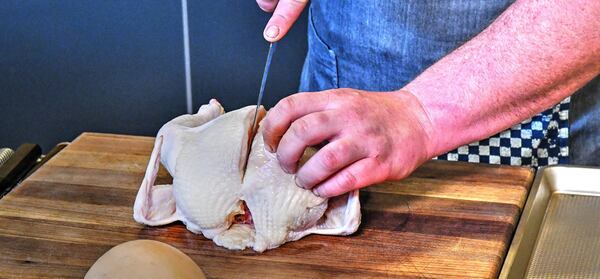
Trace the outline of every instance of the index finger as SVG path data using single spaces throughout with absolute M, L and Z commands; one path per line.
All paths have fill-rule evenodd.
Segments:
M 281 39 L 289 30 L 294 23 L 298 18 L 307 4 L 309 0 L 280 0 L 274 10 L 273 15 L 267 24 L 265 29 L 263 33 L 266 40 L 270 42 L 275 42 Z
M 265 143 L 271 152 L 276 152 L 279 142 L 292 123 L 297 119 L 311 113 L 326 110 L 328 105 L 331 94 L 326 91 L 314 92 L 298 93 L 287 97 L 278 102 L 272 109 L 270 109 L 263 123 L 263 135 Z

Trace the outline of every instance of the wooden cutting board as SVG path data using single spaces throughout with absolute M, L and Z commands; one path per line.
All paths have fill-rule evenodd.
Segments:
M 194 259 L 210 278 L 306 278 L 355 277 L 364 278 L 387 277 L 433 278 L 489 278 L 497 276 L 534 175 L 531 169 L 435 161 L 425 164 L 406 180 L 384 183 L 361 191 L 363 221 L 358 232 L 348 237 L 324 236 L 313 235 L 260 254 L 250 251 L 231 251 L 215 246 L 212 242 L 186 230 L 181 223 L 158 227 L 145 227 L 132 220 L 132 207 L 137 190 L 142 179 L 153 143 L 153 138 L 143 137 L 85 133 L 0 201 L 0 277 L 68 277 L 81 278 L 98 257 L 117 244 L 134 239 L 154 239 L 173 245 Z M 159 180 L 169 181 L 168 173 L 162 171 Z

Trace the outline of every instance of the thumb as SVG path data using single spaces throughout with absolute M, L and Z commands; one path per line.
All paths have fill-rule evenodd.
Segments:
M 270 42 L 275 42 L 279 40 L 285 36 L 291 27 L 298 18 L 308 2 L 308 0 L 280 0 L 275 8 L 273 15 L 267 24 L 265 29 L 263 33 L 264 39 Z

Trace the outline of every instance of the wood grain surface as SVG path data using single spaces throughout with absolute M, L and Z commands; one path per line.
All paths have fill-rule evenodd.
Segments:
M 408 179 L 385 183 L 364 189 L 361 193 L 363 221 L 357 233 L 347 237 L 312 235 L 261 254 L 250 251 L 230 251 L 214 245 L 211 241 L 190 232 L 180 223 L 159 227 L 145 227 L 132 220 L 132 206 L 153 145 L 153 138 L 145 137 L 85 133 L 0 201 L 0 278 L 66 277 L 81 278 L 98 257 L 117 244 L 134 239 L 154 239 L 173 245 L 194 259 L 210 278 L 368 278 L 391 277 L 422 278 L 492 278 L 497 276 L 533 177 L 532 169 L 434 161 L 425 164 Z M 170 176 L 164 170 L 159 173 L 159 180 L 168 181 Z

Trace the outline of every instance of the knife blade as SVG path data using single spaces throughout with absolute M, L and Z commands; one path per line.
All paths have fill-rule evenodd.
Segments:
M 269 70 L 272 61 L 273 55 L 276 49 L 277 44 L 276 42 L 270 44 L 266 62 L 265 65 L 261 82 L 257 103 L 253 120 L 253 124 L 252 128 L 253 134 L 256 133 L 257 129 L 257 115 L 259 111 L 260 106 L 261 106 L 265 88 Z

